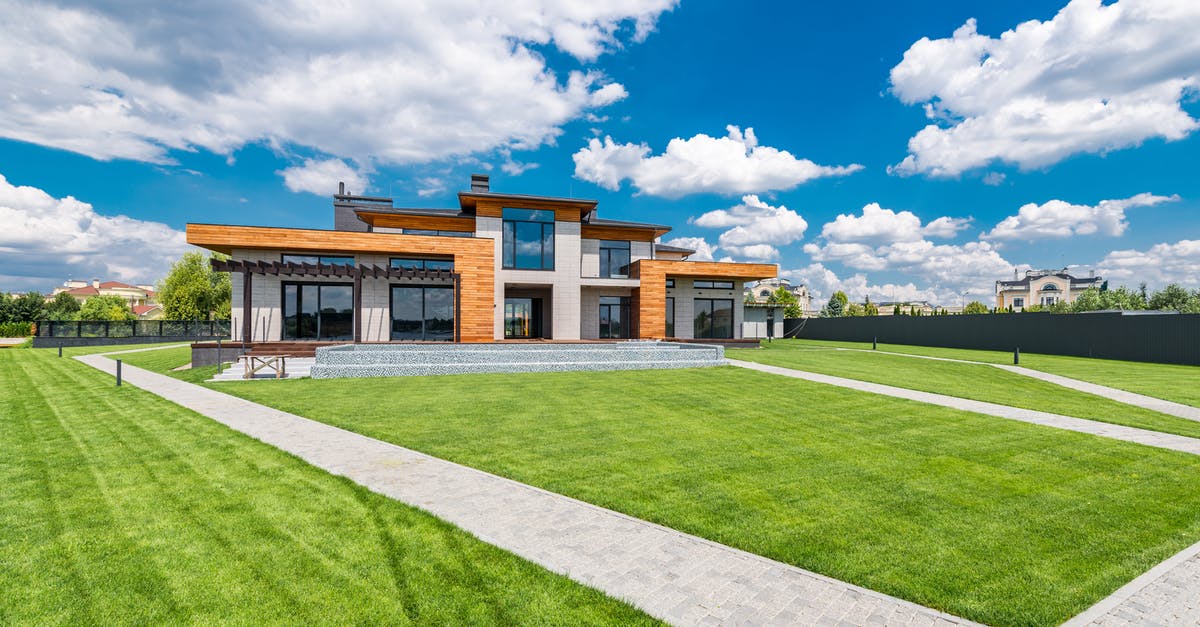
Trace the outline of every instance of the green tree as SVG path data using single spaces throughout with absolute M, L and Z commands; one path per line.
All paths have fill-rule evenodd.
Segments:
M 1154 310 L 1169 310 L 1180 311 L 1186 308 L 1188 301 L 1191 296 L 1186 289 L 1175 283 L 1171 283 L 1162 289 L 1154 293 L 1149 300 L 1148 304 L 1148 308 Z
M 869 300 L 869 296 L 867 296 L 865 300 L 864 309 L 864 315 L 869 316 L 879 316 L 879 310 L 877 306 Z
M 784 305 L 784 318 L 798 318 L 803 317 L 803 312 L 796 297 L 790 290 L 783 286 L 781 286 L 773 292 L 772 292 L 768 299 L 768 303 Z
M 903 312 L 900 305 L 898 303 L 894 305 L 893 310 L 893 315 L 898 316 L 903 315 Z
M 32 291 L 18 297 L 8 299 L 3 321 L 12 322 L 35 322 L 45 318 L 45 299 L 40 293 Z
M 861 317 L 866 315 L 863 305 L 856 303 L 850 303 L 847 307 L 844 315 L 851 317 Z
M 12 299 L 7 292 L 0 292 L 0 324 L 11 322 Z
M 78 314 L 80 320 L 89 321 L 111 321 L 132 320 L 136 319 L 127 301 L 120 296 L 115 295 L 91 296 L 81 307 Z
M 72 320 L 76 319 L 81 306 L 78 300 L 66 292 L 59 292 L 50 302 L 46 304 L 46 318 L 50 320 Z
M 158 301 L 163 308 L 164 319 L 172 320 L 229 319 L 232 289 L 229 273 L 212 271 L 210 260 L 227 258 L 215 253 L 207 258 L 199 252 L 187 252 L 174 264 L 166 277 L 157 284 Z
M 966 305 L 963 310 L 963 313 L 971 315 L 980 314 L 985 314 L 989 313 L 988 309 L 981 301 L 973 300 Z
M 848 297 L 844 292 L 839 290 L 834 293 L 820 313 L 820 317 L 840 317 L 845 316 L 848 305 Z

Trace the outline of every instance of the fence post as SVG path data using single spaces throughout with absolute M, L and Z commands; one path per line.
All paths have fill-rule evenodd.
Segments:
M 62 356 L 63 350 L 63 345 L 60 343 L 58 346 L 58 357 L 61 358 Z
M 222 373 L 222 338 L 218 337 L 217 340 L 217 373 L 218 375 Z
M 104 331 L 104 337 L 106 338 L 110 337 L 110 321 L 107 320 L 103 322 L 105 322 Z
M 76 321 L 77 333 L 77 337 L 82 337 L 81 332 L 82 325 L 82 321 Z
M 1017 346 L 1014 351 L 1014 362 L 1013 360 L 1014 365 L 1019 365 L 1020 354 L 1020 350 Z
M 157 336 L 161 338 L 163 335 L 163 320 L 160 319 L 158 322 L 158 332 Z
M 877 350 L 877 336 L 873 337 L 873 343 L 872 350 Z
M 121 386 L 122 380 L 122 360 L 118 359 L 116 361 L 116 386 Z

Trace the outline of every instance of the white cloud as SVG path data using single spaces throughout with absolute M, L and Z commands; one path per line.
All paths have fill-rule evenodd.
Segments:
M 202 149 L 229 156 L 247 143 L 263 143 L 285 154 L 314 152 L 367 166 L 377 163 L 418 163 L 506 148 L 527 150 L 555 140 L 562 124 L 627 96 L 626 88 L 586 65 L 605 52 L 644 38 L 676 0 L 628 0 L 618 3 L 569 3 L 546 0 L 515 0 L 498 5 L 483 0 L 331 3 L 278 0 L 256 3 L 101 3 L 83 8 L 0 0 L 0 59 L 0 136 L 81 153 L 102 160 L 117 158 L 171 163 L 170 151 Z M 560 73 L 534 48 L 549 45 L 575 57 L 584 67 Z
M 1060 200 L 1052 200 L 1042 204 L 1029 203 L 1020 207 L 1016 216 L 1007 216 L 989 232 L 982 235 L 983 239 L 1002 240 L 1018 240 L 1059 239 L 1079 235 L 1099 234 L 1116 237 L 1124 233 L 1128 225 L 1125 219 L 1125 209 L 1152 206 L 1162 203 L 1180 200 L 1178 196 L 1159 196 L 1148 193 L 1141 193 L 1129 198 L 1100 201 L 1096 206 L 1076 205 Z
M 717 250 L 717 246 L 708 243 L 704 238 L 696 237 L 677 237 L 662 243 L 666 245 L 689 249 L 697 251 L 688 258 L 695 261 L 712 261 Z
M 1178 141 L 1200 126 L 1181 106 L 1181 101 L 1200 88 L 1200 4 L 1190 0 L 1124 0 L 1106 5 L 1099 0 L 1073 0 L 1050 21 L 1028 21 L 996 38 L 978 34 L 973 18 L 946 39 L 919 39 L 905 53 L 902 61 L 891 70 L 892 92 L 907 104 L 923 103 L 931 123 L 910 139 L 907 158 L 890 170 L 903 175 L 951 176 L 998 161 L 1014 163 L 1025 169 L 1048 166 L 1076 153 L 1099 153 L 1134 146 L 1152 137 Z
M 1097 264 L 1098 272 L 1113 285 L 1125 284 L 1131 286 L 1146 282 L 1151 289 L 1160 288 L 1171 282 L 1175 282 L 1190 287 L 1200 286 L 1200 240 L 1182 240 L 1173 244 L 1161 243 L 1143 251 L 1129 249 L 1110 252 Z
M 588 145 L 574 154 L 575 176 L 614 191 L 619 189 L 623 180 L 630 179 L 641 193 L 675 199 L 693 193 L 740 194 L 790 189 L 813 178 L 847 175 L 862 169 L 862 165 L 824 166 L 807 159 L 798 159 L 787 151 L 759 145 L 751 127 L 743 133 L 739 127 L 729 125 L 725 137 L 715 138 L 701 133 L 687 139 L 673 138 L 662 155 L 652 155 L 648 144 L 617 143 L 610 137 L 589 139 Z
M 768 261 L 779 258 L 780 254 L 778 249 L 768 244 L 752 244 L 750 245 L 720 245 L 721 248 L 730 252 L 738 258 L 756 261 Z
M 918 241 L 927 236 L 945 238 L 951 238 L 968 226 L 970 219 L 966 218 L 939 217 L 923 227 L 919 217 L 909 211 L 896 212 L 890 209 L 883 208 L 877 203 L 870 203 L 862 208 L 861 215 L 840 214 L 832 222 L 826 223 L 823 227 L 821 235 L 831 242 L 859 242 L 881 244 L 885 243 Z
M 165 275 L 172 263 L 189 248 L 184 233 L 161 223 L 138 220 L 124 215 L 109 216 L 98 214 L 91 205 L 71 197 L 55 198 L 38 188 L 12 185 L 0 175 L 0 241 L 0 289 L 46 291 L 69 278 L 84 279 L 119 280 L 131 283 L 151 283 Z
M 689 223 L 706 228 L 727 228 L 719 237 L 718 246 L 738 257 L 759 261 L 777 259 L 781 252 L 774 246 L 790 244 L 802 238 L 808 226 L 806 221 L 797 213 L 784 206 L 773 206 L 763 201 L 756 195 L 747 195 L 742 197 L 742 203 L 731 208 L 709 211 L 695 218 L 689 219 Z
M 1000 186 L 1006 179 L 1006 174 L 999 172 L 990 172 L 983 176 L 982 181 L 985 185 L 994 186 Z
M 332 158 L 323 160 L 313 159 L 305 159 L 302 165 L 293 166 L 277 172 L 283 177 L 286 186 L 290 191 L 299 193 L 305 192 L 323 196 L 330 196 L 338 192 L 340 182 L 345 182 L 347 193 L 362 194 L 368 189 L 368 177 L 353 168 L 341 159 Z
M 952 292 L 941 293 L 932 289 L 919 287 L 911 282 L 904 284 L 871 284 L 865 274 L 857 273 L 844 279 L 838 277 L 836 273 L 819 263 L 815 263 L 803 268 L 780 271 L 781 276 L 809 286 L 813 309 L 820 309 L 835 291 L 844 291 L 851 302 L 863 302 L 868 296 L 873 303 L 894 302 L 926 301 L 932 304 L 953 304 L 958 302 L 958 295 Z
M 439 177 L 425 177 L 417 179 L 418 188 L 417 193 L 419 197 L 424 198 L 438 194 L 446 190 L 447 186 L 445 180 Z

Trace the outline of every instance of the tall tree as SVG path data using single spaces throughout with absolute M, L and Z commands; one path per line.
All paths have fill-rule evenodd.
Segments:
M 50 302 L 46 304 L 46 318 L 50 320 L 72 320 L 76 319 L 81 306 L 78 300 L 66 292 L 59 292 Z
M 78 315 L 80 320 L 89 321 L 111 321 L 132 320 L 136 319 L 126 299 L 116 295 L 91 296 L 81 307 Z
M 839 290 L 834 293 L 820 313 L 820 317 L 841 317 L 847 314 L 848 298 L 844 292 Z
M 1186 308 L 1190 295 L 1184 288 L 1175 283 L 1171 283 L 1162 289 L 1154 293 L 1151 297 L 1148 304 L 1148 308 L 1154 310 L 1169 310 L 1180 311 Z
M 795 295 L 786 286 L 781 286 L 773 292 L 772 292 L 768 299 L 768 303 L 785 305 L 784 310 L 784 318 L 799 318 L 803 316 L 803 312 Z
M 157 298 L 163 309 L 165 319 L 174 320 L 227 319 L 229 315 L 232 289 L 229 273 L 212 271 L 210 260 L 226 258 L 215 253 L 207 258 L 199 252 L 187 252 L 172 266 L 168 275 L 157 284 Z
M 864 315 L 869 316 L 879 316 L 879 310 L 877 306 L 870 301 L 869 295 L 865 297 L 864 310 Z
M 29 292 L 21 296 L 11 300 L 8 309 L 8 317 L 10 322 L 35 322 L 45 318 L 45 299 L 39 292 Z

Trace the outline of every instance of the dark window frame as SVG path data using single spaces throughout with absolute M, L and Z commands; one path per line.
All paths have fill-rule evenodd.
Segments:
M 475 237 L 474 231 L 453 231 L 441 230 L 419 229 L 414 229 L 402 228 L 402 234 L 409 235 L 428 236 L 451 237 Z
M 600 339 L 629 339 L 631 334 L 631 319 L 632 315 L 631 298 L 627 296 L 615 296 L 603 295 L 599 297 L 598 318 L 598 335 Z M 611 312 L 613 307 L 617 307 L 618 317 L 617 323 L 618 332 L 613 336 L 611 329 Z M 607 335 L 605 332 L 600 311 L 608 309 L 608 316 L 610 321 Z
M 631 242 L 627 240 L 599 240 L 600 244 L 599 253 L 599 276 L 603 278 L 628 278 L 630 266 L 632 265 L 631 248 Z M 614 270 L 613 263 L 614 253 L 617 253 L 617 266 Z M 620 264 L 621 253 L 624 253 L 624 265 Z M 623 268 L 624 273 L 620 273 Z
M 669 279 L 666 279 L 666 288 L 670 289 L 675 288 L 675 279 L 671 278 L 667 278 Z
M 421 289 L 421 340 L 408 340 L 409 341 L 440 341 L 453 342 L 457 328 L 455 295 L 452 287 L 443 285 L 431 285 L 407 283 L 393 283 L 388 286 L 389 297 L 388 320 L 388 335 L 389 341 L 407 341 L 394 339 L 395 307 L 394 302 L 395 288 L 412 289 Z M 448 339 L 429 339 L 428 316 L 427 306 L 428 302 L 428 292 L 431 288 L 451 291 L 450 319 L 451 325 Z
M 280 281 L 281 340 L 298 341 L 321 341 L 346 339 L 353 340 L 354 326 L 360 323 L 354 319 L 353 290 L 353 283 L 344 282 L 298 281 Z M 349 336 L 338 336 L 330 337 L 321 335 L 321 313 L 320 298 L 321 287 L 336 287 L 351 288 L 351 330 Z M 311 337 L 300 337 L 298 334 L 292 337 L 287 337 L 287 315 L 288 309 L 287 288 L 294 285 L 297 289 L 296 312 L 298 328 L 299 324 L 299 310 L 303 302 L 303 286 L 317 286 L 318 302 L 316 310 L 318 314 L 317 318 L 316 335 Z
M 712 289 L 731 290 L 735 289 L 735 281 L 698 280 L 693 280 L 693 289 Z
M 281 253 L 280 258 L 282 263 L 289 263 L 288 257 L 299 258 L 315 258 L 316 262 L 291 261 L 291 263 L 311 263 L 323 265 L 344 265 L 355 266 L 355 256 L 337 255 L 313 255 L 289 253 Z M 324 261 L 329 259 L 340 260 L 349 260 L 347 261 L 332 261 L 334 262 Z
M 666 300 L 665 327 L 665 337 L 675 337 L 675 317 L 676 313 L 674 297 L 667 297 Z
M 440 259 L 424 257 L 390 257 L 388 262 L 389 268 L 397 268 L 396 261 L 421 261 L 421 267 L 413 270 L 435 270 L 439 269 L 446 270 L 450 272 L 454 272 L 454 262 L 453 258 L 449 259 Z M 429 268 L 428 262 L 434 262 L 448 264 L 448 267 L 438 268 Z
M 693 302 L 693 337 L 696 339 L 733 339 L 735 335 L 734 331 L 736 314 L 735 303 L 733 299 L 695 298 Z M 730 315 L 729 322 L 729 331 L 728 335 L 716 335 L 714 332 L 715 326 L 713 322 L 717 310 L 716 303 L 728 303 Z M 710 304 L 707 310 L 709 314 L 708 323 L 708 329 L 707 333 L 697 333 L 698 316 L 702 309 L 698 304 L 702 301 L 706 301 Z
M 556 232 L 554 211 L 507 207 L 502 209 L 502 268 L 516 270 L 555 271 Z M 539 240 L 540 252 L 538 256 L 539 265 L 535 267 L 519 265 L 517 250 L 517 229 L 520 224 L 541 225 L 541 234 Z M 541 217 L 548 214 L 548 220 Z M 521 215 L 524 219 L 515 217 Z

